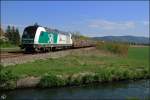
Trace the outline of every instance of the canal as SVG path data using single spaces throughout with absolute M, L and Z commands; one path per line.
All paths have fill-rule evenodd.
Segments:
M 129 99 L 134 100 L 132 99 L 141 100 L 146 99 L 146 100 L 150 99 L 149 92 L 150 94 L 150 79 L 145 79 L 147 80 L 126 81 L 117 82 L 105 83 L 100 83 L 90 84 L 82 86 L 78 86 L 66 87 L 58 88 L 40 89 L 18 89 L 10 91 L 5 91 L 1 92 L 1 99 L 6 97 L 6 100 L 54 100 L 73 99 L 78 99 L 76 100 L 82 99 L 86 100 L 91 99 L 89 100 L 97 99 L 95 100 L 108 99 L 113 99 L 118 100 L 116 99 L 127 100 Z

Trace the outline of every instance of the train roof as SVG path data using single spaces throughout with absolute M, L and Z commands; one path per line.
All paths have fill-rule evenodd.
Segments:
M 71 35 L 67 32 L 61 31 L 57 29 L 53 29 L 45 27 L 44 28 L 49 32 L 55 32 L 59 34 L 67 35 Z
M 70 35 L 70 33 L 68 32 L 61 31 L 57 29 L 47 28 L 48 27 L 42 27 L 45 28 L 47 30 L 45 31 L 51 32 L 55 32 L 59 34 L 68 35 Z M 37 25 L 31 25 L 33 26 L 28 26 L 24 29 L 31 28 L 38 29 L 36 28 L 41 27 L 43 26 Z
M 36 29 L 40 26 L 28 26 L 26 27 L 25 28 L 25 29 L 30 28 L 36 28 Z

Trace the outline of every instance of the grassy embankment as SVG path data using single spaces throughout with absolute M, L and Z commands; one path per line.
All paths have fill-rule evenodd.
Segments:
M 8 86 L 6 87 L 12 87 L 14 81 L 18 78 L 20 78 L 30 76 L 36 76 L 34 77 L 40 76 L 42 77 L 39 86 L 44 87 L 60 86 L 77 85 L 89 83 L 94 82 L 100 82 L 113 81 L 130 79 L 149 78 L 150 78 L 149 65 L 149 47 L 140 47 L 142 48 L 134 47 L 130 47 L 127 56 L 120 56 L 97 50 L 83 53 L 69 55 L 69 56 L 53 59 L 50 58 L 46 60 L 36 60 L 38 61 L 23 64 L 19 64 L 14 66 L 10 66 L 6 68 L 3 68 L 1 72 L 1 77 L 2 75 L 1 81 L 6 82 Z M 12 73 L 7 75 L 6 71 L 11 70 Z

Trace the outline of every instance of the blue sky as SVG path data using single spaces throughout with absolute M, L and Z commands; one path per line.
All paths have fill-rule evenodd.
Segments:
M 51 27 L 52 28 L 56 28 L 65 31 L 77 31 L 81 33 L 82 34 L 89 36 L 105 36 L 110 35 L 114 36 L 119 35 L 126 35 L 143 36 L 148 37 L 149 35 L 149 5 L 148 1 L 69 1 L 17 1 L 2 1 L 1 4 L 1 24 L 4 29 L 9 25 L 13 25 L 19 28 L 21 34 L 23 30 L 26 26 L 34 24 L 36 22 L 43 26 Z

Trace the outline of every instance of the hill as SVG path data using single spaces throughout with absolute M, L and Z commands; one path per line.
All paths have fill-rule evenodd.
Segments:
M 93 37 L 93 39 L 105 41 L 116 42 L 123 42 L 130 43 L 143 44 L 150 44 L 149 42 L 149 38 L 148 37 L 144 37 L 130 36 L 106 36 L 102 37 Z

